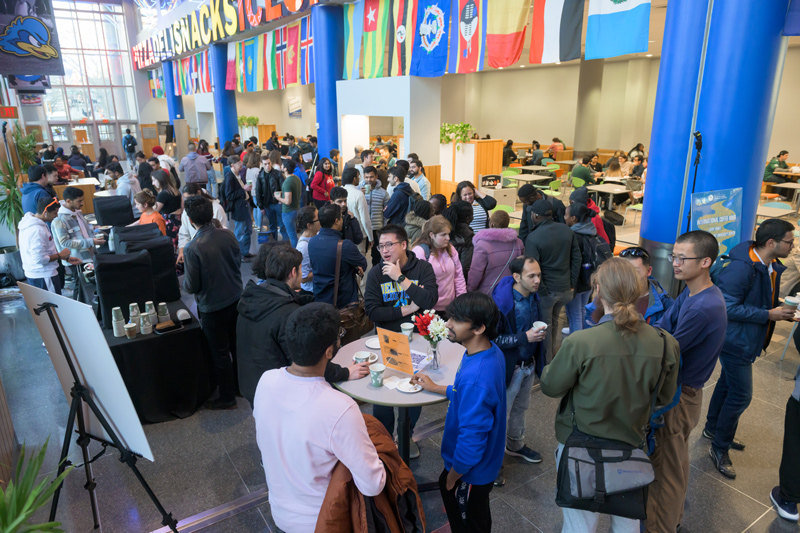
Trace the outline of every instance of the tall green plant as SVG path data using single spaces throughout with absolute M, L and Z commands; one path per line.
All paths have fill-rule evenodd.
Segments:
M 8 227 L 12 232 L 16 234 L 18 225 L 24 214 L 21 203 L 21 191 L 17 186 L 15 173 L 13 168 L 9 162 L 4 161 L 0 167 L 0 223 Z
M 12 133 L 12 138 L 18 154 L 20 167 L 20 172 L 25 173 L 30 166 L 36 165 L 36 139 L 34 133 L 25 134 L 19 122 L 16 122 Z
M 470 142 L 470 133 L 473 129 L 471 125 L 466 123 L 451 124 L 447 123 L 442 123 L 440 130 L 440 144 L 448 144 L 455 141 L 457 150 L 461 150 L 459 144 Z
M 24 444 L 13 477 L 2 491 L 2 498 L 0 498 L 0 533 L 24 533 L 36 531 L 61 532 L 60 523 L 56 522 L 50 522 L 38 524 L 30 524 L 29 520 L 36 511 L 47 504 L 55 491 L 71 471 L 73 467 L 67 469 L 51 482 L 45 478 L 40 483 L 36 483 L 43 464 L 48 443 L 46 441 L 43 447 L 38 451 L 26 456 L 26 449 Z

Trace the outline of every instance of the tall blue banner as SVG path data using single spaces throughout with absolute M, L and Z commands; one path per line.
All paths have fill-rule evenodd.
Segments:
M 450 18 L 450 0 L 419 0 L 417 4 L 416 21 L 416 33 L 409 75 L 424 77 L 438 77 L 445 74 L 448 56 L 448 42 Z
M 692 220 L 691 229 L 708 231 L 717 238 L 719 245 L 719 255 L 727 253 L 741 241 L 742 188 L 729 189 L 696 193 L 692 194 L 691 205 Z

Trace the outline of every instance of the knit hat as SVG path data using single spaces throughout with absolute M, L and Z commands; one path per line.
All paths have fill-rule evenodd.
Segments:
M 540 199 L 533 203 L 532 208 L 532 213 L 542 216 L 553 216 L 553 206 L 551 202 L 544 199 Z
M 432 214 L 432 207 L 429 201 L 419 199 L 415 201 L 413 208 L 413 212 L 418 216 L 426 220 L 430 218 Z
M 589 196 L 587 188 L 585 186 L 577 189 L 572 192 L 570 196 L 570 201 L 576 203 L 584 205 L 588 205 Z
M 158 146 L 154 146 L 152 149 L 152 153 L 156 155 L 164 155 L 164 151 L 162 147 Z

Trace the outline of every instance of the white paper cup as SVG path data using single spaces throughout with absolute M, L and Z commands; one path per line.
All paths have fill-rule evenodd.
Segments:
M 383 377 L 386 366 L 380 363 L 376 363 L 369 366 L 370 371 L 371 385 L 375 387 L 383 387 Z
M 784 299 L 783 306 L 783 307 L 792 310 L 797 310 L 798 306 L 799 303 L 800 305 L 800 300 L 795 297 L 788 296 Z
M 415 325 L 412 323 L 408 322 L 406 323 L 402 323 L 401 325 L 401 329 L 402 333 L 408 337 L 410 342 L 412 339 Z
M 547 325 L 545 322 L 539 321 L 537 321 L 533 323 L 533 328 L 536 329 L 540 329 L 542 328 L 547 329 Z
M 372 352 L 364 351 L 359 351 L 354 354 L 354 356 L 356 363 L 361 363 L 368 362 L 372 356 Z

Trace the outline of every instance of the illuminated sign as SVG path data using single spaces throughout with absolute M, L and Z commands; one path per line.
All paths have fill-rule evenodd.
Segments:
M 4 106 L 0 106 L 0 119 L 19 119 L 17 107 Z
M 210 2 L 166 27 L 151 34 L 149 38 L 137 44 L 132 48 L 133 64 L 137 70 L 225 39 L 247 30 L 309 9 L 311 5 L 327 2 L 325 0 L 210 0 Z M 257 5 L 257 3 L 266 3 L 266 7 Z

